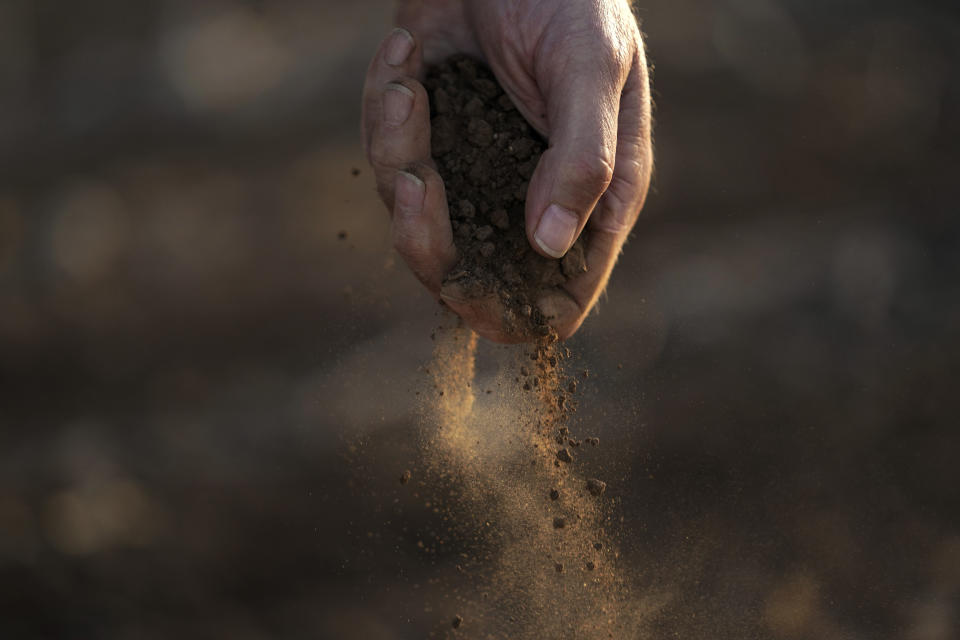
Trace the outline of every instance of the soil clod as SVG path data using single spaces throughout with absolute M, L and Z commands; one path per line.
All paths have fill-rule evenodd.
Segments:
M 565 448 L 561 448 L 557 453 L 557 459 L 563 462 L 569 463 L 573 463 L 573 455 Z
M 599 479 L 592 478 L 587 480 L 586 485 L 587 491 L 592 495 L 598 497 L 604 494 L 607 484 Z

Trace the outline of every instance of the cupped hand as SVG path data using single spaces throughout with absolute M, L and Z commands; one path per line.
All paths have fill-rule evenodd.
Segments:
M 421 282 L 481 335 L 498 342 L 515 342 L 525 337 L 510 334 L 502 322 L 502 309 L 495 300 L 467 300 L 442 283 L 457 259 L 444 188 L 430 156 L 430 120 L 427 94 L 421 82 L 426 66 L 455 53 L 468 53 L 486 62 L 524 117 L 549 141 L 530 182 L 525 209 L 527 238 L 538 254 L 561 258 L 585 229 L 587 271 L 537 302 L 562 339 L 574 334 L 595 305 L 643 205 L 649 185 L 652 168 L 651 115 L 648 75 L 641 35 L 626 0 L 581 0 L 573 3 L 550 0 L 409 0 L 400 3 L 397 28 L 384 40 L 369 67 L 363 94 L 363 134 L 368 157 L 375 172 L 379 194 L 392 212 L 393 244 Z

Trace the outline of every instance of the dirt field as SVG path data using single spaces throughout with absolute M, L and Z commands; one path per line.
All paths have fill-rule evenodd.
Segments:
M 610 509 L 602 548 L 536 560 L 552 582 L 503 581 L 489 566 L 535 569 L 497 513 L 529 513 L 521 492 L 436 476 L 425 463 L 424 412 L 452 405 L 425 401 L 441 315 L 389 247 L 389 229 L 359 146 L 358 101 L 367 58 L 389 26 L 388 3 L 176 1 L 58 3 L 0 2 L 0 618 L 4 637 L 414 639 L 507 637 L 522 625 L 527 636 L 570 633 L 567 623 L 599 611 L 576 591 L 582 575 L 601 576 L 614 546 L 634 627 L 620 637 L 949 640 L 960 635 L 960 509 L 958 503 L 960 329 L 958 183 L 960 23 L 945 9 L 888 1 L 848 2 L 656 0 L 641 10 L 655 72 L 657 170 L 652 195 L 598 311 L 569 343 L 568 371 L 580 373 L 570 431 L 585 442 L 571 450 L 577 474 L 606 482 L 602 496 L 576 490 Z M 472 381 L 485 465 L 497 460 L 529 409 L 522 388 L 501 393 L 518 351 L 479 343 Z M 564 484 L 535 495 L 545 536 L 580 535 Z

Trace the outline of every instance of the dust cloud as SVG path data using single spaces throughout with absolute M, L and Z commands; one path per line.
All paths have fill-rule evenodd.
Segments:
M 598 479 L 584 477 L 577 471 L 577 458 L 603 455 L 597 438 L 575 439 L 568 425 L 574 406 L 575 381 L 563 373 L 564 348 L 549 339 L 537 344 L 506 348 L 498 352 L 495 374 L 487 378 L 476 375 L 477 337 L 451 317 L 435 333 L 435 347 L 420 408 L 420 447 L 422 484 L 431 489 L 433 510 L 442 515 L 444 531 L 436 544 L 456 545 L 460 554 L 455 573 L 442 588 L 447 602 L 437 608 L 451 614 L 436 625 L 434 638 L 447 634 L 475 638 L 633 638 L 665 603 L 662 596 L 644 598 L 634 590 L 618 549 L 618 520 L 603 493 L 606 485 Z

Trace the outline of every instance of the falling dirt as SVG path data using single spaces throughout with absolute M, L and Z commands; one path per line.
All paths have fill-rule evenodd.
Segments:
M 442 512 L 446 529 L 441 536 L 462 545 L 458 572 L 445 590 L 452 602 L 435 604 L 438 610 L 458 611 L 471 622 L 461 630 L 462 637 L 493 638 L 633 638 L 661 604 L 635 596 L 626 568 L 621 566 L 618 549 L 619 522 L 606 495 L 607 483 L 581 475 L 574 457 L 561 464 L 558 452 L 569 451 L 557 443 L 573 439 L 570 426 L 575 405 L 562 367 L 568 352 L 551 337 L 519 347 L 497 347 L 499 371 L 478 388 L 496 388 L 494 394 L 474 393 L 477 337 L 451 316 L 435 333 L 435 349 L 429 370 L 428 388 L 422 393 L 419 473 L 435 491 L 431 503 Z M 521 368 L 541 379 L 536 390 L 523 391 Z M 588 452 L 596 461 L 603 448 L 592 449 Z
M 414 472 L 428 492 L 430 507 L 442 517 L 442 531 L 432 533 L 434 555 L 459 550 L 455 573 L 441 589 L 447 601 L 428 605 L 438 615 L 435 637 L 595 639 L 636 637 L 639 628 L 659 605 L 633 596 L 628 575 L 619 563 L 617 524 L 604 480 L 584 477 L 577 465 L 585 460 L 596 462 L 603 451 L 594 435 L 579 440 L 572 431 L 579 384 L 563 367 L 570 355 L 535 304 L 544 292 L 587 270 L 580 242 L 563 261 L 544 258 L 532 250 L 524 230 L 524 204 L 528 181 L 546 145 L 510 102 L 485 65 L 460 55 L 429 71 L 427 81 L 432 107 L 433 154 L 446 186 L 459 261 L 444 284 L 470 297 L 496 296 L 502 303 L 507 330 L 528 336 L 529 343 L 500 349 L 497 374 L 477 384 L 477 337 L 449 313 L 434 333 L 435 348 L 421 400 L 420 458 Z

